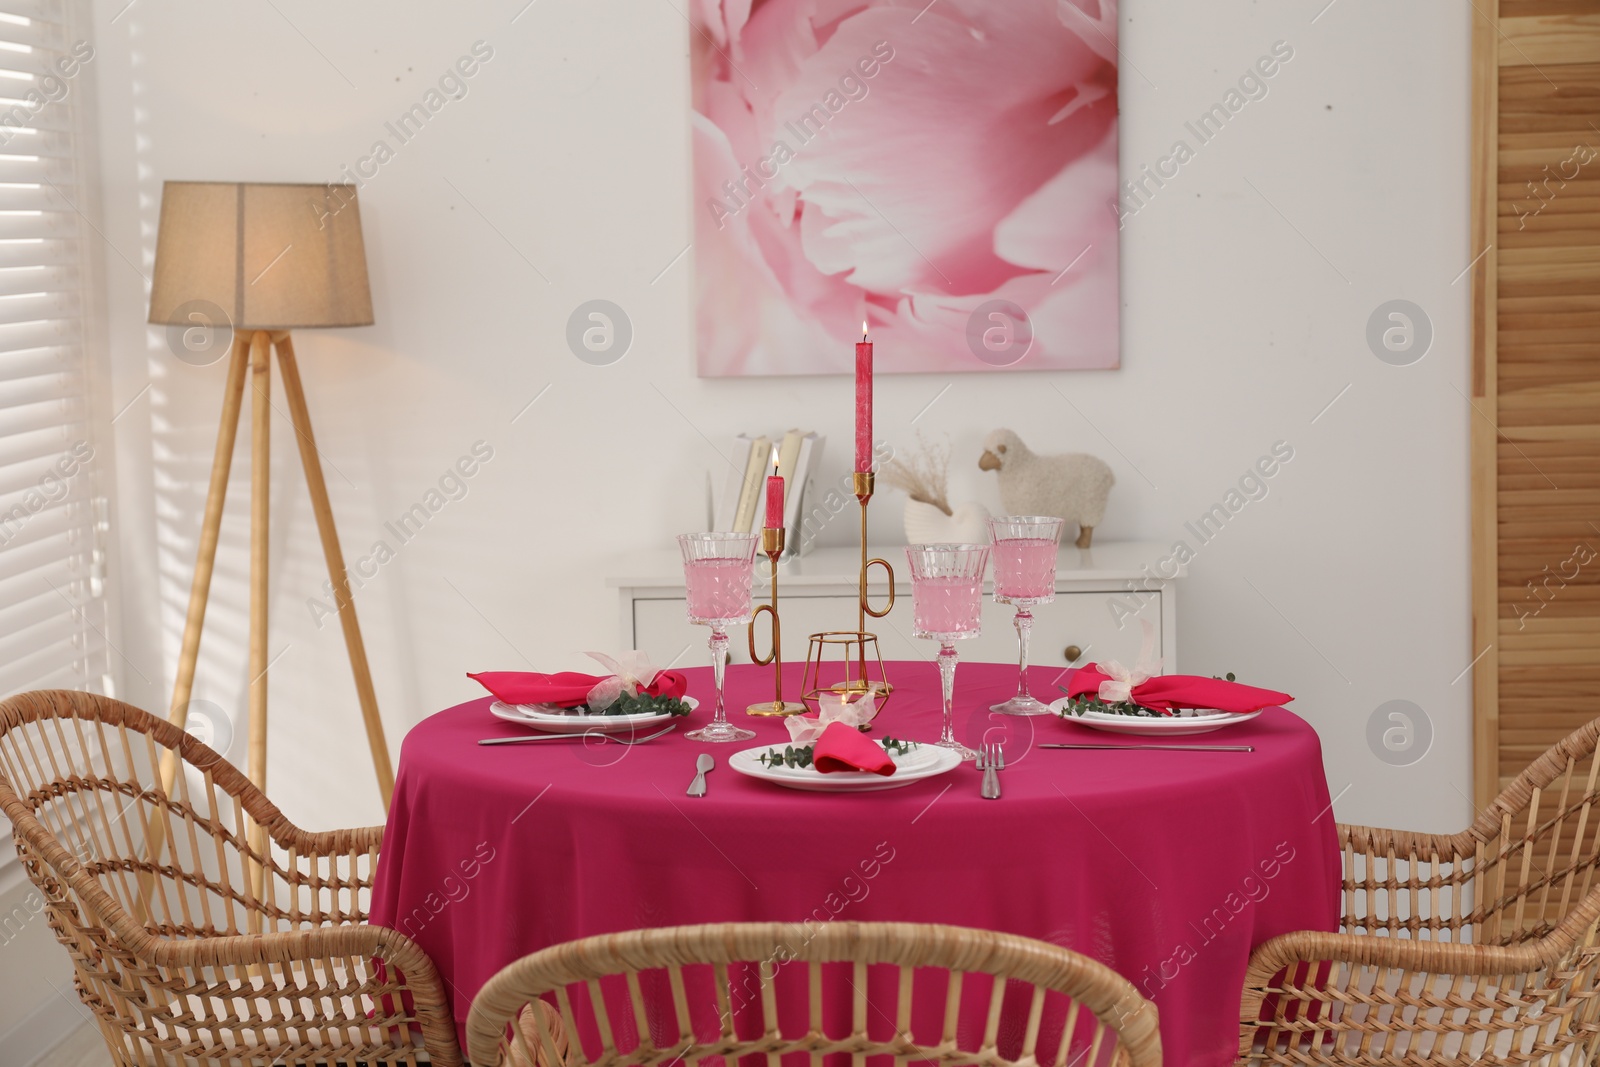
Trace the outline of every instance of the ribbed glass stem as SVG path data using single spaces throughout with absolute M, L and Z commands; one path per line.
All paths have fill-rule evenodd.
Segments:
M 727 723 L 724 696 L 724 687 L 725 669 L 730 641 L 725 631 L 714 626 L 711 631 L 709 645 L 712 655 L 714 677 L 715 699 L 713 726 L 723 725 Z
M 954 680 L 958 657 L 954 645 L 947 643 L 942 646 L 937 658 L 941 679 L 942 709 L 942 723 L 941 744 L 952 745 L 956 743 L 954 732 L 953 697 Z
M 1017 696 L 1023 698 L 1030 698 L 1027 676 L 1029 646 L 1033 617 L 1030 611 L 1024 608 L 1017 611 L 1014 618 L 1014 625 L 1018 636 L 1020 653 L 1019 664 L 1019 678 Z

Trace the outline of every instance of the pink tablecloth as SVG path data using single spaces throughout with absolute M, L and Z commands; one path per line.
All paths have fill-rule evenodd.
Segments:
M 979 799 L 979 774 L 969 763 L 939 779 L 867 795 L 802 794 L 741 776 L 724 766 L 735 745 L 697 745 L 681 735 L 709 718 L 710 669 L 690 671 L 690 690 L 703 704 L 676 733 L 637 748 L 575 743 L 481 748 L 476 740 L 521 731 L 488 715 L 488 699 L 458 705 L 424 720 L 406 736 L 373 895 L 372 921 L 408 934 L 432 957 L 453 993 L 456 1018 L 463 1025 L 475 993 L 499 968 L 527 953 L 562 941 L 630 928 L 727 921 L 832 919 L 941 922 L 1011 932 L 1061 944 L 1107 963 L 1158 1004 L 1167 1064 L 1224 1065 L 1236 1058 L 1240 987 L 1251 947 L 1285 931 L 1336 929 L 1340 862 L 1317 735 L 1284 708 L 1199 741 L 1255 745 L 1254 753 L 1088 752 L 1031 748 L 1039 740 L 1110 742 L 1118 738 L 1053 718 L 990 716 L 986 706 L 1014 692 L 1015 666 L 967 663 L 957 671 L 958 728 L 969 745 L 984 737 L 1008 742 L 1001 801 Z M 938 677 L 933 663 L 901 661 L 887 667 L 897 687 L 875 734 L 930 741 L 938 737 Z M 735 709 L 772 696 L 769 670 L 738 665 L 729 671 L 729 705 Z M 696 755 L 707 750 L 719 758 L 704 799 L 685 797 Z M 735 712 L 732 719 L 757 730 L 757 744 L 787 741 L 782 723 Z M 1061 680 L 1060 670 L 1039 668 L 1032 675 L 1039 696 Z

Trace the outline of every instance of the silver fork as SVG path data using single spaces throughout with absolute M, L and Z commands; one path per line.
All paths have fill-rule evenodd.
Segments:
M 676 729 L 678 725 L 674 723 L 643 737 L 625 739 L 614 735 L 591 731 L 579 734 L 553 734 L 480 739 L 478 744 L 482 746 L 580 740 L 585 741 L 594 740 L 602 742 L 608 741 L 624 745 L 637 745 L 650 741 Z
M 1001 797 L 1001 791 L 999 772 L 1005 768 L 1005 759 L 1003 749 L 1003 743 L 996 742 L 993 746 L 992 774 L 993 780 L 993 792 L 995 800 Z
M 993 765 L 992 746 L 985 744 L 980 744 L 977 750 L 976 766 L 982 773 L 980 796 L 985 799 L 998 799 L 998 784 Z

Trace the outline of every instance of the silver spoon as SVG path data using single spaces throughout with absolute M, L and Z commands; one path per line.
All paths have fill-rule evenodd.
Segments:
M 701 753 L 697 758 L 696 765 L 698 773 L 686 791 L 687 795 L 693 797 L 703 797 L 706 793 L 706 774 L 715 768 L 715 758 L 708 753 Z

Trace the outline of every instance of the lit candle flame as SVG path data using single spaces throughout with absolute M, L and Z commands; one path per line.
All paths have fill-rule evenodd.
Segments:
M 771 463 L 775 475 L 779 467 L 779 451 L 777 447 L 773 445 L 771 452 Z
M 868 322 L 864 319 L 862 324 L 863 342 L 867 342 L 868 332 Z

